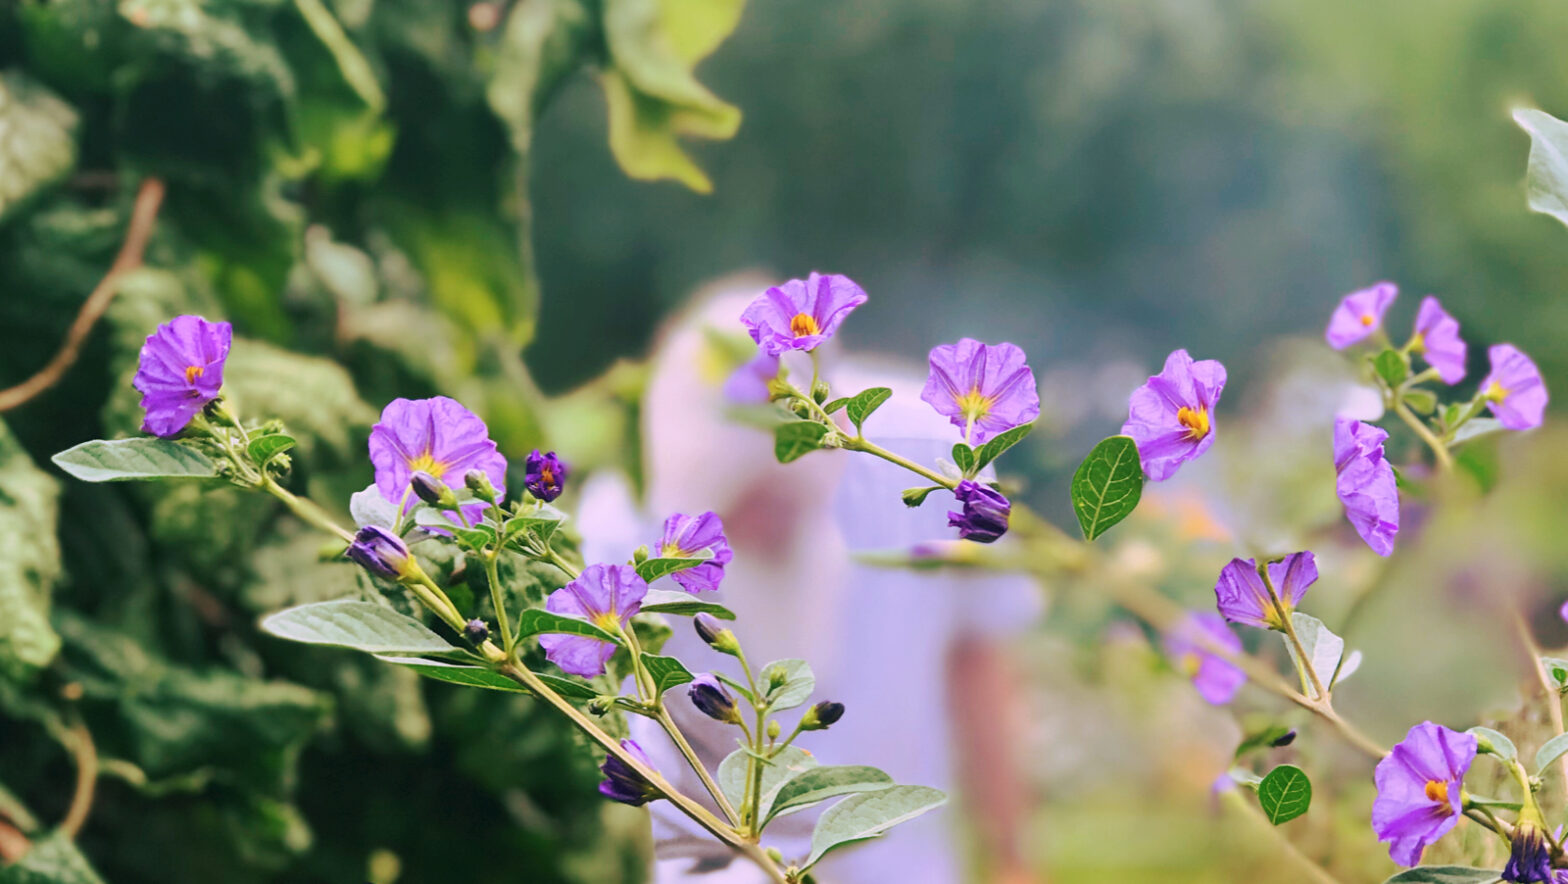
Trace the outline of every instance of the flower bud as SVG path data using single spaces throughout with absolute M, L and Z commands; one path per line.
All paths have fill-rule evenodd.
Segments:
M 805 403 L 799 400 L 794 400 L 789 405 L 789 409 L 796 415 L 802 418 L 806 418 L 810 417 L 812 413 L 810 407 Z
M 495 504 L 497 495 L 495 490 L 486 473 L 479 469 L 471 469 L 464 475 L 464 484 L 475 497 L 487 503 Z
M 639 806 L 660 797 L 661 793 L 639 772 L 615 755 L 608 755 L 600 770 L 607 777 L 599 786 L 600 794 L 615 801 L 634 806 Z M 651 768 L 651 762 L 638 744 L 634 740 L 621 740 L 621 748 L 641 763 Z
M 1010 517 L 1011 505 L 1007 498 L 994 488 L 971 480 L 963 480 L 954 490 L 954 495 L 962 506 L 962 512 L 948 512 L 949 526 L 958 528 L 960 538 L 982 543 L 990 543 L 1000 538 L 1008 529 Z
M 650 548 L 646 545 L 642 545 L 633 552 L 633 562 L 636 564 L 641 564 L 649 558 L 650 554 Z
M 814 382 L 811 391 L 811 395 L 814 401 L 820 405 L 826 401 L 830 393 L 829 385 L 824 381 L 819 379 Z
M 717 721 L 734 724 L 740 722 L 740 717 L 737 711 L 734 698 L 717 678 L 710 673 L 701 675 L 695 678 L 688 689 L 688 695 L 695 707 L 705 715 Z
M 529 493 L 537 499 L 547 503 L 556 500 L 561 494 L 570 468 L 552 452 L 542 453 L 536 449 L 527 456 L 525 463 L 526 472 L 524 484 Z
M 717 618 L 710 614 L 703 612 L 696 615 L 693 620 L 695 630 L 702 640 L 717 651 L 734 656 L 739 653 L 739 644 L 732 631 L 724 627 Z
M 763 674 L 766 685 L 766 693 L 771 693 L 781 688 L 788 680 L 788 673 L 783 667 L 774 665 L 766 669 Z
M 777 740 L 781 733 L 781 726 L 777 719 L 773 719 L 768 721 L 766 733 L 770 740 Z
M 587 705 L 588 710 L 593 714 L 600 717 L 612 711 L 616 697 L 611 696 L 601 696 L 603 695 L 592 698 Z
M 400 581 L 410 577 L 418 571 L 418 565 L 401 538 L 386 529 L 373 525 L 368 525 L 361 528 L 344 554 L 373 574 L 386 578 Z
M 827 701 L 822 701 L 809 708 L 801 719 L 800 727 L 802 731 L 825 730 L 842 718 L 845 708 L 842 703 Z
M 414 492 L 425 503 L 447 507 L 455 507 L 458 503 L 457 499 L 448 486 L 428 473 L 421 471 L 415 471 L 411 477 L 411 485 Z
M 489 629 L 487 625 L 483 620 L 475 618 L 470 620 L 465 624 L 464 631 L 465 636 L 472 643 L 476 645 L 481 644 L 487 640 L 489 636 Z

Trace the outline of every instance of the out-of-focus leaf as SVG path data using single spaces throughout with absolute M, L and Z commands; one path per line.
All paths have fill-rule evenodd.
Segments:
M 77 154 L 75 138 L 78 117 L 73 109 L 47 89 L 19 71 L 0 73 L 0 221 L 33 196 L 68 173 L 75 165 Z
M 1456 866 L 1423 866 L 1404 871 L 1386 879 L 1384 884 L 1492 884 L 1501 880 L 1499 871 Z
M 30 849 L 19 860 L 0 868 L 0 884 L 102 884 L 104 882 L 68 835 L 55 831 L 34 841 Z
M 1568 225 L 1568 124 L 1540 110 L 1521 108 L 1512 113 L 1516 123 L 1531 136 L 1531 145 L 1527 173 L 1527 188 L 1529 205 L 1534 211 L 1550 215 Z
M 279 98 L 294 95 L 295 83 L 293 72 L 274 44 L 269 41 L 265 30 L 251 27 L 232 13 L 236 4 L 205 3 L 200 0 L 122 0 L 118 5 L 119 14 L 134 27 L 140 43 L 153 52 L 174 57 L 190 65 L 209 81 L 232 76 Z
M 0 675 L 16 677 L 53 661 L 61 643 L 49 619 L 51 593 L 62 568 L 56 530 L 58 489 L 54 480 L 34 466 L 6 425 L 0 421 L 0 549 L 4 550 L 5 567 L 0 567 Z
M 1344 651 L 1344 640 L 1330 630 L 1319 619 L 1298 611 L 1291 614 L 1293 627 L 1307 657 L 1306 662 L 1300 659 L 1293 644 L 1285 638 L 1287 651 L 1299 672 L 1305 672 L 1304 665 L 1309 665 L 1325 689 L 1329 688 L 1339 670 Z M 1308 676 L 1309 694 L 1311 680 Z
M 1477 735 L 1479 742 L 1478 751 L 1492 754 L 1506 761 L 1515 759 L 1517 755 L 1517 748 L 1510 739 L 1495 729 L 1479 726 L 1473 726 L 1465 732 Z
M 514 148 L 525 156 L 530 146 L 534 121 L 539 110 L 561 82 L 575 67 L 593 32 L 593 19 L 580 0 L 530 0 L 514 4 L 508 16 L 486 95 L 491 108 L 508 127 Z

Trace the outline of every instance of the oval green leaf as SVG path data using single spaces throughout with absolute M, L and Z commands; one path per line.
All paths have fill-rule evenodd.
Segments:
M 1311 784 L 1307 776 L 1300 768 L 1293 765 L 1280 765 L 1269 772 L 1258 785 L 1258 797 L 1265 814 L 1271 823 L 1277 826 L 1296 818 L 1307 812 L 1310 805 L 1312 794 Z
M 812 836 L 812 850 L 804 866 L 809 869 L 830 851 L 879 836 L 898 824 L 910 820 L 946 803 L 948 797 L 939 790 L 922 786 L 893 786 L 885 789 L 851 796 L 825 811 L 819 819 Z
M 1076 470 L 1071 483 L 1071 497 L 1074 510 L 1086 539 L 1092 541 L 1131 514 L 1140 500 L 1144 479 L 1135 441 L 1129 436 L 1113 436 L 1099 442 Z
M 884 772 L 874 767 L 858 765 L 814 767 L 792 778 L 780 787 L 764 820 L 764 825 L 773 818 L 807 808 L 842 795 L 881 790 L 894 785 L 892 778 Z
M 295 606 L 265 617 L 260 624 L 263 630 L 277 637 L 302 643 L 343 647 L 374 654 L 416 654 L 449 653 L 459 649 L 418 621 L 382 605 L 356 600 L 337 600 Z
M 818 448 L 829 429 L 822 424 L 810 421 L 792 421 L 778 426 L 775 431 L 775 454 L 777 459 L 781 464 L 791 462 Z
M 644 667 L 652 678 L 656 696 L 660 696 L 669 689 L 693 681 L 694 677 L 680 661 L 673 657 L 644 653 L 641 658 Z
M 1506 761 L 1517 759 L 1517 749 L 1510 739 L 1496 730 L 1480 726 L 1468 728 L 1467 732 L 1475 735 L 1482 741 L 1478 751 L 1487 752 Z
M 53 456 L 53 462 L 75 478 L 89 482 L 123 481 L 168 478 L 213 478 L 217 476 L 216 464 L 205 454 L 178 441 L 149 437 L 118 440 L 94 440 L 82 443 Z
M 892 395 L 891 389 L 884 387 L 874 387 L 862 391 L 850 399 L 846 406 L 846 413 L 858 432 L 863 433 L 862 423 L 873 413 Z
M 978 448 L 975 454 L 974 470 L 977 472 L 987 466 L 1003 453 L 1024 439 L 1032 430 L 1033 424 L 1031 423 L 1010 429 L 996 436 Z

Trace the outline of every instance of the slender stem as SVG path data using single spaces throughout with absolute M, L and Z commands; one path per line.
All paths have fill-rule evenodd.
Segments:
M 726 815 L 732 825 L 737 826 L 741 823 L 739 815 L 718 784 L 714 781 L 704 765 L 666 708 L 660 703 L 656 718 L 692 768 L 696 772 L 706 789 Z
M 1278 613 L 1281 624 L 1280 628 L 1295 652 L 1295 659 L 1305 687 L 1309 684 L 1317 697 L 1326 701 L 1330 695 L 1323 684 L 1294 628 L 1292 618 L 1286 615 L 1286 610 L 1268 572 L 1268 562 L 1258 562 L 1257 571 L 1268 593 L 1274 611 Z
M 312 526 L 338 537 L 348 544 L 354 542 L 354 534 L 336 524 L 324 510 L 312 501 L 297 496 L 280 485 L 268 475 L 262 475 L 261 480 L 261 487 L 285 504 L 295 515 Z
M 499 549 L 481 555 L 484 561 L 491 599 L 497 620 L 497 625 L 503 637 L 503 647 L 508 659 L 512 657 L 515 647 L 515 638 L 512 631 L 499 577 L 498 565 Z
M 1393 410 L 1428 446 L 1433 452 L 1439 467 L 1444 470 L 1451 470 L 1453 466 L 1453 459 L 1445 444 L 1418 418 L 1414 414 L 1397 394 L 1393 399 Z
M 587 736 L 647 780 L 678 809 L 715 837 L 745 856 L 763 870 L 775 884 L 789 884 L 783 873 L 758 844 L 743 837 L 696 802 L 676 789 L 658 772 L 624 750 L 617 741 L 606 733 L 579 710 L 542 682 L 531 671 L 508 661 L 496 671 L 527 688 L 566 717 Z
M 662 708 L 662 699 L 658 694 L 656 687 L 642 662 L 642 651 L 633 626 L 628 623 L 625 627 L 617 629 L 626 645 L 632 668 L 636 688 L 640 699 Z
M 1537 680 L 1545 693 L 1549 718 L 1555 734 L 1561 736 L 1566 732 L 1560 694 L 1548 678 L 1541 662 L 1541 648 L 1535 640 L 1528 623 L 1518 605 L 1510 605 L 1512 619 L 1522 645 L 1527 655 L 1527 665 L 1534 671 Z M 1568 753 L 1558 758 L 1558 766 L 1565 788 L 1568 788 Z
M 71 743 L 70 747 L 77 772 L 76 784 L 67 813 L 59 827 L 67 838 L 74 839 L 88 818 L 94 802 L 95 789 L 99 771 L 97 751 L 90 732 L 82 721 L 76 720 L 70 728 Z
M 1451 442 L 1459 429 L 1483 411 L 1487 401 L 1483 391 L 1479 391 L 1451 426 L 1446 427 L 1442 440 L 1446 443 Z
M 957 480 L 943 476 L 924 466 L 907 459 L 863 438 L 846 438 L 842 447 L 848 450 L 864 452 L 898 465 L 936 484 L 949 489 L 956 488 Z
M 568 579 L 576 579 L 580 576 L 581 571 L 558 554 L 553 547 L 547 546 L 542 560 L 553 565 L 568 575 Z
M 766 719 L 765 706 L 760 700 L 755 706 L 756 729 L 753 736 L 753 754 L 748 756 L 749 765 L 748 770 L 750 785 L 743 813 L 749 831 L 754 838 L 761 833 L 760 807 L 762 780 L 766 764 L 763 760 Z
M 441 587 L 421 568 L 415 574 L 413 582 L 403 583 L 413 591 L 423 604 L 455 630 L 461 632 L 465 625 L 464 619 Z
M 1313 880 L 1322 884 L 1338 884 L 1338 879 L 1301 851 L 1281 829 L 1273 825 L 1264 817 L 1261 807 L 1243 797 L 1236 788 L 1225 792 L 1226 802 L 1238 807 L 1256 827 L 1265 830 L 1278 844 L 1284 854 L 1290 858 L 1308 874 Z

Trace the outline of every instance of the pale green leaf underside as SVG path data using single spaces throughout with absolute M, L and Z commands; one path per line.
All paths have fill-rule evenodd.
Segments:
M 343 647 L 373 654 L 418 654 L 449 653 L 455 650 L 454 646 L 416 620 L 382 605 L 356 600 L 337 600 L 296 606 L 268 616 L 261 621 L 262 629 L 278 637 L 303 643 Z
M 139 437 L 119 440 L 94 440 L 82 443 L 53 456 L 53 462 L 75 478 L 89 482 L 123 481 L 162 478 L 212 478 L 217 476 L 216 464 L 203 453 L 179 442 L 153 437 Z

